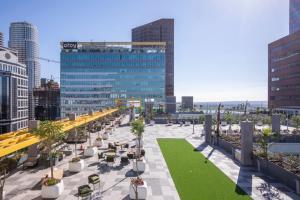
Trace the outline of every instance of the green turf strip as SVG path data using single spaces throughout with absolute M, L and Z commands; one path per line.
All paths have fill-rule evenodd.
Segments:
M 171 174 L 177 190 L 180 196 L 181 200 L 224 200 L 247 199 L 252 199 L 242 190 L 220 170 L 200 153 L 195 151 L 194 150 L 193 146 L 184 139 L 158 139 L 158 142 Z

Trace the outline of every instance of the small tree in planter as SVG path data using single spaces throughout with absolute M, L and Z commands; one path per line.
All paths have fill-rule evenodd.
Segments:
M 300 125 L 300 116 L 294 116 L 293 115 L 292 120 L 296 128 L 296 133 L 299 133 Z
M 0 165 L 0 200 L 3 200 L 4 198 L 4 187 L 7 174 L 7 166 L 3 165 Z
M 272 134 L 272 130 L 270 128 L 266 128 L 264 129 L 263 129 L 261 137 L 259 141 L 259 145 L 262 151 L 260 155 L 260 156 L 265 158 L 268 159 L 268 141 L 270 137 Z
M 48 155 L 50 159 L 51 177 L 46 179 L 44 182 L 42 189 L 42 197 L 45 198 L 56 198 L 62 193 L 64 188 L 62 180 L 55 179 L 53 173 L 53 158 L 52 154 L 56 151 L 53 147 L 53 145 L 59 142 L 63 139 L 64 135 L 64 133 L 62 129 L 62 125 L 54 122 L 48 121 L 43 121 L 38 128 L 33 131 L 33 133 L 39 137 L 46 148 L 48 152 Z
M 233 113 L 227 112 L 224 118 L 225 120 L 229 125 L 229 131 L 232 131 L 232 124 L 234 119 L 232 118 L 234 118 L 232 114 Z
M 83 160 L 78 157 L 77 146 L 78 136 L 78 132 L 77 128 L 74 129 L 75 137 L 75 141 L 74 146 L 75 156 L 69 163 L 69 171 L 72 172 L 80 172 L 84 167 L 84 160 Z
M 95 124 L 92 123 L 88 124 L 88 125 L 85 130 L 88 131 L 89 142 L 89 146 L 84 150 L 84 155 L 90 157 L 94 156 L 97 152 L 97 148 L 92 146 L 91 135 L 91 133 L 94 127 L 94 125 Z
M 131 123 L 131 129 L 132 133 L 136 135 L 138 143 L 137 144 L 137 154 L 135 158 L 136 159 L 133 164 L 134 165 L 134 169 L 137 173 L 137 178 L 133 178 L 131 181 L 130 186 L 130 198 L 135 199 L 146 199 L 147 195 L 147 185 L 145 181 L 139 176 L 139 172 L 145 170 L 145 162 L 141 157 L 141 139 L 143 135 L 144 130 L 144 126 L 143 119 L 141 118 L 137 120 L 136 120 Z

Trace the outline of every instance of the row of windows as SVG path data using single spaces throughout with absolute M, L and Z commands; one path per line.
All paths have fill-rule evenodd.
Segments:
M 275 62 L 276 62 L 285 60 L 292 57 L 296 56 L 300 54 L 300 50 L 297 50 L 297 51 L 286 53 L 288 54 L 284 56 L 274 57 L 270 60 L 274 63 Z
M 27 97 L 28 95 L 28 90 L 24 89 L 18 89 L 18 97 Z
M 118 62 L 106 61 L 96 61 L 88 60 L 90 61 L 86 61 L 62 62 L 61 64 L 61 68 L 72 67 L 88 67 L 92 66 L 97 67 L 112 67 L 116 68 L 121 67 L 151 67 L 155 66 L 164 67 L 165 65 L 165 61 L 163 60 L 140 60 L 122 61 Z
M 300 77 L 300 73 L 294 73 L 292 74 L 287 75 L 289 76 L 276 77 L 272 77 L 271 80 L 271 81 L 275 82 L 278 81 L 282 80 L 280 81 L 285 80 L 287 80 L 293 78 L 299 78 Z
M 116 67 L 118 68 L 105 67 L 101 68 L 97 67 L 86 66 L 81 68 L 73 67 L 63 67 L 62 65 L 61 72 L 62 76 L 65 73 L 71 72 L 74 73 L 110 73 L 108 74 L 117 73 L 160 73 L 165 73 L 165 71 L 164 67 L 159 66 L 155 66 L 149 67 L 151 66 L 140 68 L 139 66 L 137 67 L 124 68 Z
M 18 107 L 28 107 L 28 100 L 26 99 L 22 99 L 24 100 L 18 100 Z
M 18 111 L 18 118 L 28 117 L 28 110 L 20 110 L 22 111 Z
M 296 68 L 300 67 L 300 64 L 298 60 L 296 63 L 291 63 L 287 65 L 279 67 L 278 66 L 274 66 L 271 68 L 271 72 L 279 72 L 288 70 L 290 68 Z
M 18 79 L 18 86 L 24 86 L 24 87 L 28 86 L 28 81 L 24 79 Z
M 10 71 L 10 72 L 25 76 L 26 74 L 26 69 L 20 68 L 21 67 L 11 65 L 5 64 L 0 63 L 0 70 L 3 71 Z
M 116 54 L 110 53 L 89 53 L 91 54 L 85 53 L 70 53 L 66 54 L 62 53 L 62 57 L 61 61 L 63 62 L 68 61 L 81 61 L 85 60 L 89 62 L 89 61 L 96 60 L 99 62 L 105 61 L 109 61 L 128 60 L 126 61 L 135 60 L 160 60 L 164 59 L 165 55 L 164 53 L 157 53 L 153 52 L 155 53 L 135 53 L 137 54 L 129 53 L 120 53 Z
M 283 100 L 290 100 L 288 101 L 293 100 L 300 100 L 300 96 L 270 96 L 270 100 L 276 100 L 274 101 Z

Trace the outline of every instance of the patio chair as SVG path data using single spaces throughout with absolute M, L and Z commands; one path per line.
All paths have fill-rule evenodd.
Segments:
M 107 156 L 106 159 L 107 165 L 111 167 L 113 166 L 115 161 L 115 157 L 113 156 Z
M 122 156 L 121 159 L 121 164 L 128 164 L 129 162 L 129 158 L 126 156 Z
M 91 199 L 91 195 L 93 191 L 90 187 L 89 185 L 82 185 L 78 187 L 78 200 L 81 196 L 81 198 L 85 198 L 89 196 Z
M 38 157 L 28 157 L 28 159 L 26 161 L 23 165 L 23 169 L 24 169 L 28 167 L 33 167 L 37 165 L 38 163 Z
M 100 178 L 98 174 L 93 174 L 89 176 L 88 177 L 88 183 L 93 185 L 93 189 L 95 190 L 95 184 L 99 184 L 99 190 L 100 188 Z

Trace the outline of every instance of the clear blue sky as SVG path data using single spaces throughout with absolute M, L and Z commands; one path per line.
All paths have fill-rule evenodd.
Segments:
M 131 28 L 161 18 L 175 18 L 175 94 L 178 98 L 183 95 L 193 95 L 197 101 L 255 100 L 267 100 L 267 44 L 288 34 L 288 0 L 105 0 L 22 0 L 2 0 L 0 10 L 0 31 L 4 32 L 6 43 L 8 39 L 8 31 L 10 22 L 17 21 L 29 21 L 38 27 L 40 38 L 40 56 L 59 61 L 59 42 L 63 40 L 88 41 L 131 41 Z M 59 65 L 41 61 L 42 69 L 42 77 L 48 78 L 52 75 L 59 81 Z

